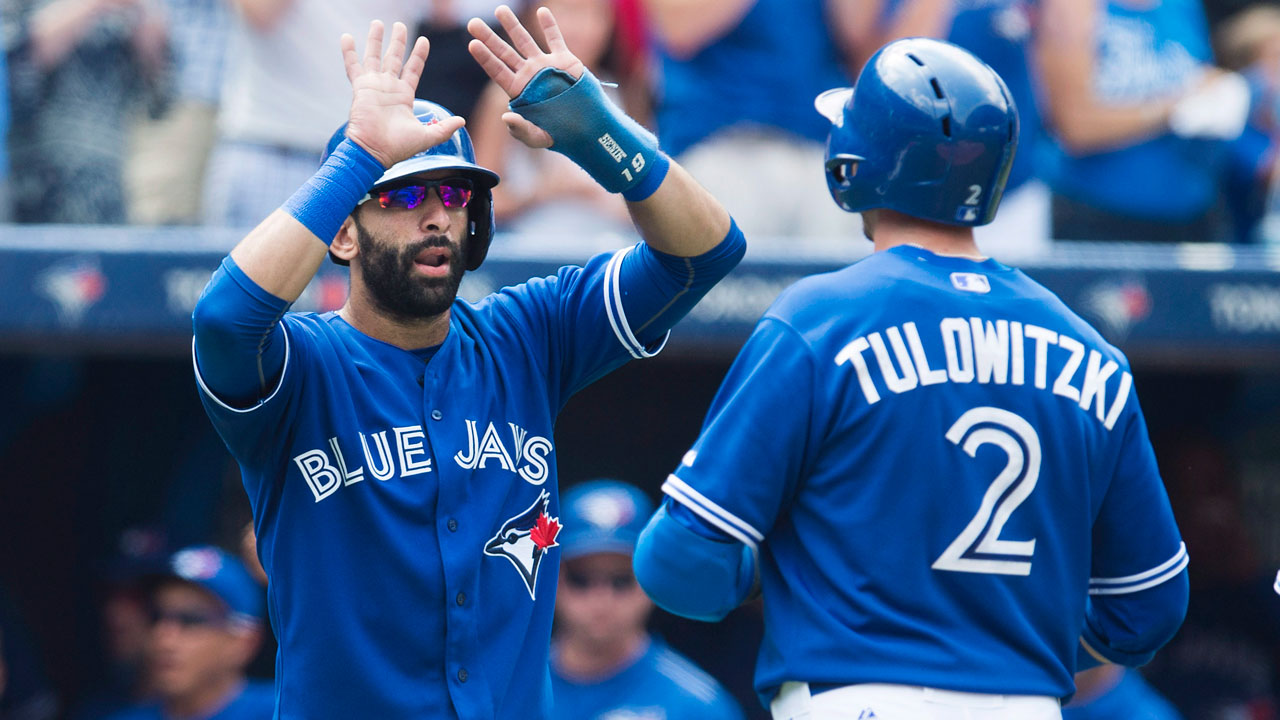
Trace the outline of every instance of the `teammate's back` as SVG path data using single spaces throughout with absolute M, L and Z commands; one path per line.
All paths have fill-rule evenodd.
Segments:
M 738 516 L 770 537 L 761 570 L 789 590 L 766 604 L 777 685 L 801 668 L 821 682 L 893 682 L 973 691 L 1068 695 L 1090 577 L 1118 577 L 1147 571 L 1184 556 L 1167 502 L 1153 496 L 1142 514 L 1117 524 L 1100 511 L 1115 481 L 1113 502 L 1136 500 L 1156 474 L 1148 445 L 1127 442 L 1128 433 L 1144 432 L 1127 362 L 1123 355 L 1042 286 L 1000 263 L 939 256 L 917 247 L 899 246 L 839 271 L 802 280 L 781 296 L 762 322 L 781 326 L 779 343 L 791 335 L 812 368 L 811 391 L 793 399 L 808 410 L 797 479 L 783 500 L 788 518 Z M 1090 527 L 1121 557 L 1100 556 L 1092 573 Z M 818 667 L 811 659 L 851 650 L 856 662 Z M 1160 572 L 1173 576 L 1186 563 L 1175 562 Z

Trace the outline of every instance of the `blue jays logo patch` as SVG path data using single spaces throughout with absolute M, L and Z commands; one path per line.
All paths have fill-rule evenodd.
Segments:
M 491 556 L 506 558 L 514 567 L 524 582 L 532 599 L 536 600 L 536 584 L 539 567 L 548 550 L 559 545 L 555 540 L 561 529 L 558 518 L 552 517 L 547 513 L 550 494 L 544 489 L 529 508 L 506 521 L 495 535 L 485 544 L 484 553 Z

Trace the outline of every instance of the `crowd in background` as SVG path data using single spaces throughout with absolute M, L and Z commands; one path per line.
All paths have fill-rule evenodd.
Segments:
M 1239 0 L 706 0 L 549 0 L 573 46 L 598 76 L 617 83 L 615 100 L 658 132 L 663 146 L 726 204 L 754 242 L 831 243 L 858 231 L 858 220 L 831 205 L 818 167 L 827 128 L 811 103 L 820 91 L 850 84 L 862 62 L 880 45 L 899 36 L 936 36 L 967 47 L 1002 73 L 1021 112 L 1020 147 L 999 219 L 978 237 L 989 253 L 1017 261 L 1045 252 L 1051 239 L 1280 242 L 1275 145 L 1280 132 L 1280 14 L 1275 3 Z M 467 54 L 464 24 L 471 15 L 492 19 L 492 0 L 3 0 L 4 74 L 0 127 L 7 134 L 7 173 L 0 215 L 14 222 L 252 226 L 275 208 L 314 170 L 326 139 L 345 117 L 348 89 L 332 69 L 340 62 L 336 37 L 375 18 L 404 20 L 434 43 L 419 92 L 467 118 L 483 163 L 503 174 L 495 201 L 501 230 L 532 236 L 581 237 L 630 233 L 621 205 L 559 156 L 530 152 L 508 139 L 498 118 L 503 99 Z
M 900 36 L 944 37 L 975 52 L 1002 73 L 1021 112 L 1019 151 L 997 223 L 979 230 L 979 245 L 1001 259 L 1033 261 L 1058 239 L 1280 244 L 1280 3 L 1228 0 L 549 0 L 568 42 L 630 114 L 656 130 L 663 145 L 729 208 L 755 247 L 780 250 L 852 242 L 859 219 L 832 206 L 820 168 L 827 125 L 811 103 L 822 90 L 847 85 L 875 48 Z M 520 243 L 595 238 L 621 242 L 631 231 L 622 203 L 559 154 L 535 152 L 510 139 L 498 118 L 505 101 L 466 52 L 468 17 L 493 17 L 492 0 L 0 0 L 0 222 L 251 227 L 276 208 L 314 171 L 328 136 L 346 117 L 349 89 L 339 73 L 338 34 L 357 33 L 373 18 L 405 20 L 433 44 L 418 95 L 441 103 L 468 119 L 480 163 L 502 174 L 494 199 L 499 229 Z M 1166 475 L 1192 556 L 1231 561 L 1194 563 L 1192 616 L 1149 673 L 1187 718 L 1279 718 L 1280 624 L 1264 570 L 1233 518 L 1240 516 L 1235 471 L 1210 442 L 1185 442 Z M 137 583 L 177 546 L 148 530 L 124 534 L 102 579 L 103 678 L 76 698 L 58 698 L 41 672 L 40 651 L 11 600 L 0 594 L 0 720 L 101 716 L 153 691 L 139 668 L 155 622 L 150 592 Z M 270 678 L 273 650 L 268 627 L 261 647 L 230 652 L 235 672 Z M 714 672 L 721 656 L 693 657 Z M 750 607 L 736 621 L 753 622 Z

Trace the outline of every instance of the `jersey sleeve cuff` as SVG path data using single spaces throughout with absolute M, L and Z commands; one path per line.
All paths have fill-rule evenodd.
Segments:
M 640 359 L 656 356 L 665 346 L 670 334 L 669 330 L 652 343 L 646 345 L 637 338 L 628 322 L 623 304 L 623 293 L 619 281 L 621 265 L 626 256 L 635 249 L 634 245 L 617 251 L 606 265 L 603 286 L 605 309 L 612 330 L 615 336 L 633 358 Z
M 285 328 L 282 334 L 284 338 L 284 358 L 279 377 L 271 393 L 251 406 L 243 408 L 238 408 L 224 402 L 206 383 L 201 372 L 196 350 L 195 338 L 192 339 L 192 358 L 195 377 L 201 392 L 219 407 L 227 411 L 238 414 L 246 414 L 270 402 L 279 392 L 283 385 L 289 369 L 290 351 L 289 332 Z
M 672 473 L 661 488 L 664 493 L 725 534 L 743 543 L 755 551 L 764 538 L 763 534 L 751 525 L 700 493 L 682 479 Z
M 1183 542 L 1174 556 L 1160 565 L 1143 572 L 1128 576 L 1108 578 L 1104 577 L 1090 578 L 1088 594 L 1093 595 L 1118 595 L 1138 592 L 1163 583 L 1177 576 L 1189 564 L 1189 555 Z

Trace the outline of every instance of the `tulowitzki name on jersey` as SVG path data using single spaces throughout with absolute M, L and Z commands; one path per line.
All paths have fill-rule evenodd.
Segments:
M 1092 408 L 1097 419 L 1110 431 L 1124 408 L 1132 386 L 1132 377 L 1126 370 L 1115 378 L 1119 365 L 1073 337 L 1030 324 L 1015 321 L 957 317 L 943 319 L 939 326 L 944 358 L 928 358 L 915 323 L 909 322 L 853 339 L 838 352 L 834 360 L 838 366 L 848 363 L 854 368 L 861 390 L 869 405 L 882 399 L 872 376 L 878 375 L 888 390 L 898 395 L 920 387 L 949 382 L 1022 386 L 1031 384 L 1077 403 L 1086 412 Z M 1050 354 L 1062 368 L 1050 378 Z
M 358 450 L 349 461 L 337 436 L 330 438 L 326 447 L 308 450 L 294 457 L 293 461 L 318 502 L 330 496 L 340 488 L 362 482 L 367 475 L 381 481 L 433 472 L 433 461 L 425 429 L 420 424 L 368 433 L 358 432 Z M 467 448 L 454 454 L 451 458 L 463 469 L 472 470 L 493 467 L 517 474 L 531 485 L 543 485 L 549 476 L 549 456 L 555 448 L 548 438 L 530 434 L 516 423 L 506 422 L 509 432 L 505 438 L 492 421 L 482 431 L 476 420 L 466 419 Z

